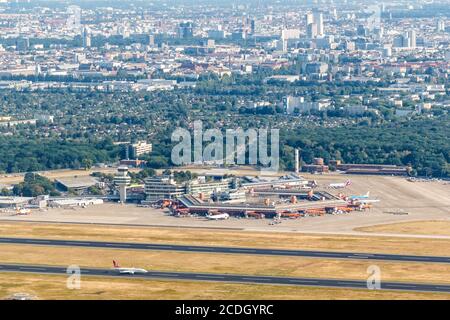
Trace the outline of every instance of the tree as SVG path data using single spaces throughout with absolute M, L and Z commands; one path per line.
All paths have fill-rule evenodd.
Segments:
M 85 169 L 85 170 L 89 170 L 91 169 L 93 165 L 93 161 L 90 159 L 86 158 L 82 160 L 82 163 Z

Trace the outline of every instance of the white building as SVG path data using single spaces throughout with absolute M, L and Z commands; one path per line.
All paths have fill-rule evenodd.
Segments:
M 148 143 L 145 141 L 137 141 L 139 142 L 130 145 L 131 156 L 134 158 L 136 158 L 140 156 L 141 155 L 149 153 L 152 151 L 152 144 Z
M 284 100 L 284 107 L 287 114 L 299 113 L 300 114 L 306 113 L 310 111 L 322 111 L 327 109 L 332 103 L 328 100 L 323 100 L 312 102 L 305 102 L 303 97 L 299 97 L 287 96 Z

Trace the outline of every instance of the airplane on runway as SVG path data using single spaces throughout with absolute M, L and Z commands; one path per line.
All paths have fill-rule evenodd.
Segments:
M 370 195 L 370 191 L 369 191 L 364 195 L 353 195 L 348 198 L 351 200 L 355 200 L 368 199 Z
M 327 186 L 330 188 L 334 188 L 336 189 L 345 188 L 350 185 L 351 185 L 351 181 L 349 180 L 348 180 L 344 183 L 332 183 Z
M 128 274 L 143 273 L 147 273 L 148 271 L 144 269 L 140 268 L 133 268 L 135 267 L 127 268 L 122 268 L 114 259 L 113 262 L 113 269 L 119 272 L 119 273 Z
M 230 218 L 229 214 L 225 213 L 222 214 L 212 215 L 211 214 L 206 216 L 207 219 L 212 220 L 225 220 Z

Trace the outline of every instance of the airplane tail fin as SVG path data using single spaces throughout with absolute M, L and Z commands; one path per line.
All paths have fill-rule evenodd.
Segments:
M 369 198 L 370 192 L 369 190 L 366 194 L 367 198 L 368 196 Z
M 119 264 L 114 260 L 113 259 L 113 264 L 114 268 L 120 268 Z

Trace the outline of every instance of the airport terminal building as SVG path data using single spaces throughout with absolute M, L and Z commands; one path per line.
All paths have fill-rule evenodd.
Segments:
M 156 201 L 166 199 L 175 199 L 183 195 L 189 194 L 194 195 L 204 194 L 205 195 L 210 195 L 215 192 L 221 192 L 230 190 L 234 184 L 232 179 L 224 179 L 211 181 L 207 181 L 203 178 L 200 177 L 193 180 L 181 183 L 176 182 L 172 175 L 164 175 L 162 176 L 158 176 L 147 178 L 145 181 L 145 192 L 147 201 Z

